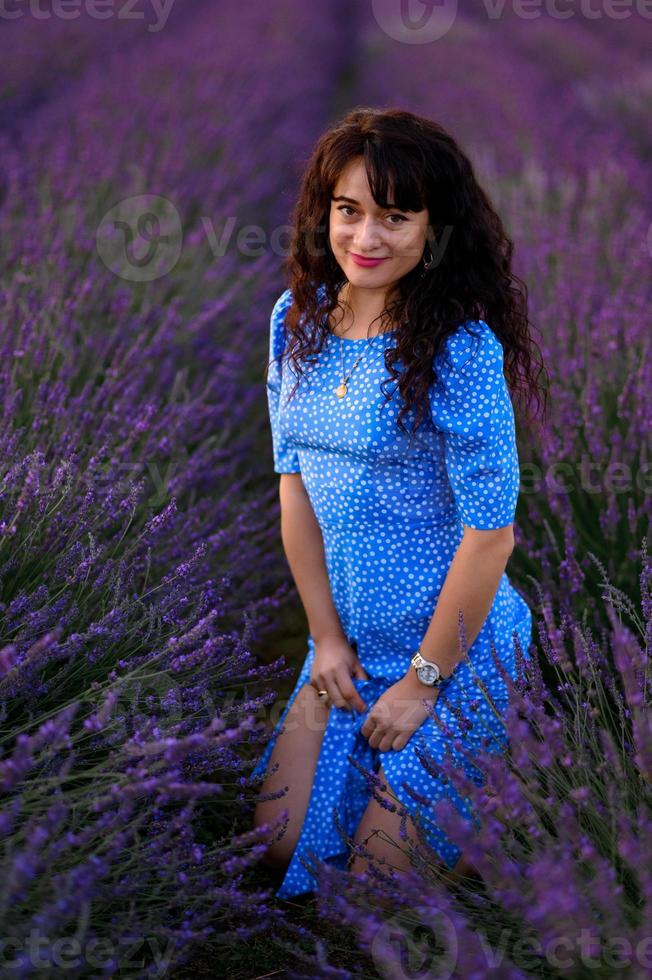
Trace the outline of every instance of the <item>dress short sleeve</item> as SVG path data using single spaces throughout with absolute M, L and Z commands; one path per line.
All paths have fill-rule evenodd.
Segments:
M 429 397 L 433 424 L 444 436 L 446 470 L 462 524 L 475 529 L 497 529 L 514 522 L 520 479 L 513 408 L 503 371 L 503 347 L 496 335 L 483 320 L 468 322 L 447 338 L 443 348 L 436 356 L 434 364 L 438 377 L 430 388 Z
M 282 368 L 280 358 L 285 349 L 284 321 L 285 315 L 292 302 L 291 290 L 287 289 L 277 300 L 273 308 L 270 319 L 269 354 L 268 372 L 266 384 L 270 424 L 272 437 L 274 472 L 279 473 L 299 473 L 300 469 L 297 451 L 292 446 L 282 429 L 280 411 Z

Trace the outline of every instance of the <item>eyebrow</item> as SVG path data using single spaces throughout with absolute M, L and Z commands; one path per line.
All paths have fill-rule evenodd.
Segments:
M 353 204 L 361 207 L 360 202 L 359 202 L 354 199 L 341 195 L 336 196 L 332 196 L 332 201 L 345 201 Z M 387 208 L 398 210 L 402 210 L 395 205 L 391 204 Z

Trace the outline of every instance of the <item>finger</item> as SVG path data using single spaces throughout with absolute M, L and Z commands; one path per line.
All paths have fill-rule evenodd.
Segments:
M 386 733 L 386 729 L 381 725 L 377 725 L 372 732 L 368 740 L 370 747 L 375 749 L 379 748 L 380 744 Z
M 360 729 L 360 733 L 366 738 L 369 738 L 373 732 L 377 724 L 377 720 L 372 714 L 368 715 Z
M 361 663 L 357 662 L 354 669 L 354 674 L 358 679 L 367 680 L 369 679 L 368 675 L 365 669 Z
M 319 694 L 319 691 L 322 691 L 326 689 L 326 686 L 322 678 L 318 677 L 311 677 L 309 681 L 309 685 L 315 690 L 316 694 Z
M 344 697 L 341 691 L 336 676 L 325 678 L 325 687 L 328 691 L 330 700 L 332 704 L 339 708 L 343 708 L 351 711 L 352 709 L 348 702 Z
M 323 678 L 318 677 L 310 680 L 309 683 L 311 687 L 315 690 L 315 695 L 318 703 L 328 709 L 332 703 L 332 699 L 330 691 L 326 682 Z M 328 691 L 328 699 L 324 698 L 319 692 L 322 691 Z
M 346 700 L 348 708 L 354 708 L 362 713 L 366 710 L 366 705 L 355 687 L 347 670 L 344 668 L 337 674 L 337 683 L 342 694 Z
M 372 736 L 374 732 L 380 732 L 382 738 L 382 733 L 388 730 L 391 725 L 391 719 L 383 715 L 383 708 L 376 702 L 366 719 L 360 730 L 363 735 L 368 738 Z
M 390 750 L 396 737 L 396 733 L 392 731 L 388 731 L 382 738 L 378 747 L 380 752 L 385 752 Z
M 396 737 L 391 747 L 392 750 L 397 751 L 401 751 L 405 746 L 411 736 L 411 732 L 406 738 L 406 734 L 402 734 Z

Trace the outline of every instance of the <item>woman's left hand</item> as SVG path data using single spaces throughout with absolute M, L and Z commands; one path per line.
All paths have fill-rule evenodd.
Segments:
M 391 749 L 400 750 L 406 745 L 412 735 L 430 715 L 428 709 L 421 699 L 426 698 L 432 706 L 436 702 L 440 688 L 421 685 L 417 687 L 413 678 L 409 676 L 401 679 L 390 687 L 376 700 L 360 730 L 361 734 L 368 739 L 370 747 L 384 751 Z

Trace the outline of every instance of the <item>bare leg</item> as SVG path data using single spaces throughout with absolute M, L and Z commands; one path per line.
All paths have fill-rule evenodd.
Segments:
M 269 760 L 268 769 L 278 762 L 278 770 L 268 776 L 259 790 L 260 794 L 276 792 L 287 786 L 289 791 L 280 798 L 257 803 L 254 814 L 254 827 L 273 821 L 287 808 L 289 815 L 289 822 L 281 839 L 272 843 L 262 860 L 271 867 L 284 868 L 288 865 L 296 846 L 303 824 L 312 789 L 315 772 L 330 708 L 324 706 L 314 687 L 306 683 L 300 689 L 284 720 L 285 731 L 279 734 Z
M 387 865 L 391 866 L 397 874 L 410 870 L 411 866 L 409 856 L 399 847 L 385 839 L 385 835 L 402 845 L 399 831 L 400 827 L 400 816 L 383 808 L 372 796 L 353 837 L 356 844 L 363 844 L 377 862 L 384 858 Z M 477 869 L 462 855 L 453 868 L 447 869 L 443 861 L 440 871 L 445 882 L 451 883 L 465 876 L 478 876 Z M 368 869 L 369 860 L 360 855 L 355 855 L 348 870 L 360 875 Z M 412 819 L 408 816 L 407 825 L 409 834 L 418 841 L 417 831 Z M 379 778 L 388 785 L 388 781 L 381 764 L 378 774 Z M 393 797 L 388 793 L 380 793 L 388 801 L 395 804 Z

